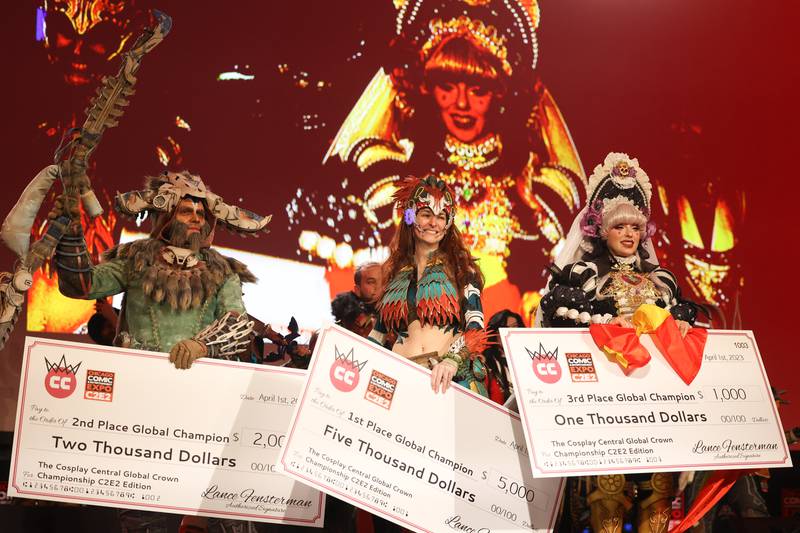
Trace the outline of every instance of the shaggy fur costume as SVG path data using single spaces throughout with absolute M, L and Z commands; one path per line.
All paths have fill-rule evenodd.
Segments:
M 162 250 L 167 244 L 159 239 L 147 238 L 116 246 L 103 253 L 103 261 L 118 258 L 126 260 L 126 274 L 130 280 L 141 276 L 143 293 L 154 302 L 158 304 L 165 302 L 174 310 L 185 310 L 191 308 L 198 308 L 208 299 L 214 296 L 227 277 L 236 273 L 242 282 L 255 282 L 256 278 L 249 270 L 246 265 L 232 258 L 226 257 L 211 248 L 205 248 L 200 253 L 206 258 L 192 268 L 186 269 L 168 264 L 162 257 Z

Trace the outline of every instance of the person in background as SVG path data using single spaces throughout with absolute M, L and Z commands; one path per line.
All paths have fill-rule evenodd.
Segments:
M 381 265 L 376 262 L 367 262 L 358 266 L 354 274 L 354 287 L 352 291 L 370 314 L 376 315 L 375 306 L 379 300 L 382 286 L 382 278 Z
M 331 303 L 331 310 L 337 324 L 363 337 L 367 337 L 372 329 L 374 324 L 374 316 L 367 310 L 365 302 L 361 302 L 354 291 L 349 291 L 338 294 Z
M 524 323 L 520 315 L 508 309 L 504 309 L 494 314 L 488 322 L 487 330 L 495 341 L 483 351 L 487 372 L 485 384 L 490 398 L 497 403 L 504 404 L 512 394 L 513 388 L 503 347 L 499 338 L 499 328 L 516 328 L 523 327 Z

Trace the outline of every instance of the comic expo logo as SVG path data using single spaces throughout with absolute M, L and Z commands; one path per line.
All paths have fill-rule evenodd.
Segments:
M 388 410 L 390 407 L 397 384 L 397 380 L 373 369 L 367 388 L 365 395 L 365 399 Z
M 526 347 L 526 350 L 532 360 L 534 374 L 543 382 L 547 384 L 554 384 L 561 378 L 562 370 L 560 365 L 557 359 L 558 355 L 558 350 L 557 346 L 553 351 L 547 351 L 540 342 L 538 351 L 533 352 Z
M 85 399 L 108 402 L 112 402 L 114 383 L 114 372 L 94 370 L 89 369 L 87 372 L 84 396 Z
M 79 368 L 82 363 L 80 362 L 76 365 L 71 365 L 67 363 L 64 355 L 63 355 L 58 363 L 52 363 L 45 358 L 46 367 L 48 371 L 45 377 L 45 387 L 49 394 L 54 397 L 59 399 L 68 397 L 73 393 L 77 386 L 77 381 L 76 374 Z
M 334 346 L 335 350 L 335 360 L 332 365 L 330 371 L 330 379 L 335 388 L 343 392 L 350 392 L 356 388 L 359 382 L 359 375 L 368 361 L 359 362 L 354 359 L 354 349 L 351 348 L 349 352 L 345 353 L 340 352 L 337 346 Z
M 565 353 L 567 363 L 571 376 L 573 382 L 598 382 L 592 358 L 590 353 Z

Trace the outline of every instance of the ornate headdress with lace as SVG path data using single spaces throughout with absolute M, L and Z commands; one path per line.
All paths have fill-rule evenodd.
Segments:
M 581 259 L 584 253 L 593 249 L 593 241 L 600 237 L 604 217 L 608 217 L 621 206 L 630 206 L 641 215 L 644 220 L 649 221 L 652 187 L 648 175 L 639 165 L 638 160 L 623 153 L 611 152 L 605 158 L 603 164 L 596 166 L 589 180 L 587 204 L 576 217 L 555 260 L 556 266 L 561 267 Z M 648 222 L 647 231 L 642 239 L 642 245 L 649 255 L 648 262 L 658 262 L 650 238 L 654 230 L 653 225 Z
M 633 206 L 642 216 L 644 220 L 649 220 L 650 214 L 650 202 L 652 194 L 652 188 L 648 175 L 640 167 L 637 158 L 630 158 L 627 154 L 612 152 L 607 155 L 602 165 L 597 165 L 589 179 L 587 206 L 581 220 L 581 232 L 587 237 L 599 237 L 603 219 L 623 205 Z

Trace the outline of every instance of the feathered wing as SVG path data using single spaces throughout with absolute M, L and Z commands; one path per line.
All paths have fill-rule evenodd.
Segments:
M 460 309 L 457 290 L 442 268 L 427 268 L 417 285 L 417 312 L 422 322 L 443 326 L 459 319 Z
M 407 294 L 413 269 L 410 267 L 403 267 L 388 285 L 382 298 L 379 309 L 384 326 L 390 330 L 398 330 L 402 323 L 406 321 L 408 314 Z
M 342 162 L 353 162 L 363 171 L 375 162 L 386 159 L 408 161 L 414 146 L 408 142 L 400 142 L 394 137 L 397 127 L 394 111 L 394 102 L 397 91 L 389 75 L 381 68 L 374 76 L 361 95 L 340 128 L 323 159 L 324 165 L 330 157 L 338 156 Z
M 550 162 L 555 163 L 568 169 L 576 174 L 585 186 L 587 181 L 584 169 L 573 140 L 565 121 L 552 95 L 547 88 L 542 88 L 538 109 L 538 116 L 541 130 L 541 134 L 547 148 Z

